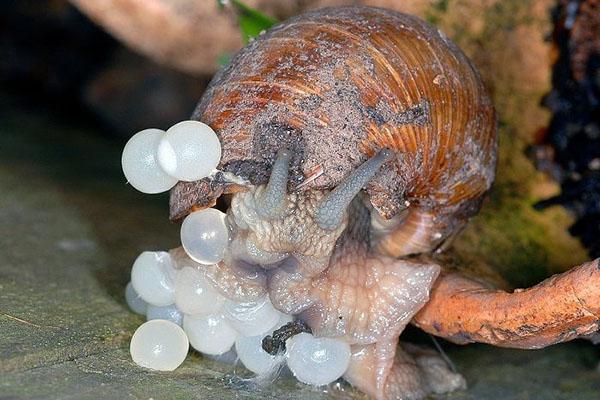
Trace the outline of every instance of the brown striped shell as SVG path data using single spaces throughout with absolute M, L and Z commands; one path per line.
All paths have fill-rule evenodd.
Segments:
M 429 234 L 444 238 L 450 235 L 478 210 L 481 197 L 489 189 L 494 177 L 497 146 L 496 123 L 492 103 L 477 72 L 463 53 L 441 32 L 415 17 L 384 9 L 368 7 L 341 7 L 317 10 L 295 17 L 277 26 L 248 45 L 213 80 L 192 117 L 213 126 L 222 141 L 223 155 L 219 168 L 247 179 L 256 184 L 266 182 L 277 150 L 285 146 L 293 151 L 290 190 L 299 184 L 316 169 L 322 169 L 323 174 L 300 190 L 334 188 L 351 170 L 385 146 L 395 151 L 396 158 L 387 164 L 366 188 L 372 205 L 385 218 L 390 218 L 404 210 L 409 203 L 411 212 L 405 222 L 418 231 L 420 225 L 432 224 Z M 208 206 L 223 190 L 219 183 L 206 181 L 191 183 L 179 183 L 172 191 L 172 218 L 182 217 L 193 205 Z

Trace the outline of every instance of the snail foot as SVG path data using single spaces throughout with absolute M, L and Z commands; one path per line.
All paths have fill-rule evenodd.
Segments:
M 453 371 L 443 358 L 433 350 L 405 343 L 398 346 L 398 338 L 363 346 L 353 346 L 350 365 L 344 377 L 347 381 L 359 389 L 379 400 L 393 400 L 397 399 L 410 400 L 417 400 L 422 399 L 431 394 L 441 394 L 466 388 L 466 383 L 462 375 Z

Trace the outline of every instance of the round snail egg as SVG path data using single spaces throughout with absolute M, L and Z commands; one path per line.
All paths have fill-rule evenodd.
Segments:
M 146 317 L 148 321 L 152 320 L 161 319 L 170 321 L 180 326 L 182 325 L 183 318 L 183 314 L 178 310 L 176 306 L 172 304 L 173 305 L 163 306 L 162 307 L 150 305 L 147 307 Z
M 280 365 L 285 362 L 285 358 L 283 354 L 274 356 L 266 352 L 262 348 L 262 341 L 264 337 L 262 334 L 257 336 L 247 337 L 238 337 L 235 343 L 235 349 L 240 360 L 245 368 L 259 375 L 265 375 L 272 371 Z
M 281 316 L 280 312 L 274 308 L 268 296 L 265 296 L 256 301 L 238 303 L 230 300 L 226 300 L 224 308 L 224 313 L 225 317 L 234 329 L 244 336 L 255 336 L 263 334 L 274 328 Z
M 146 315 L 148 305 L 141 297 L 133 288 L 133 287 L 130 281 L 126 287 L 125 292 L 125 296 L 126 302 L 130 309 L 134 312 L 141 315 Z
M 131 340 L 130 347 L 130 353 L 132 358 L 135 363 L 143 367 L 155 370 L 166 371 L 171 371 L 178 367 L 184 360 L 188 352 L 189 346 L 188 338 L 183 330 L 177 325 L 167 320 L 157 319 L 142 324 L 135 332 Z
M 213 355 L 220 355 L 229 351 L 235 342 L 238 334 L 225 320 L 221 314 L 203 314 L 199 315 L 184 315 L 183 327 L 193 348 L 203 353 Z
M 204 356 L 215 361 L 226 364 L 233 365 L 237 365 L 238 363 L 238 356 L 235 350 L 235 348 L 232 348 L 228 351 L 220 355 L 216 355 L 204 354 Z
M 287 365 L 297 379 L 304 383 L 317 386 L 329 384 L 342 376 L 348 368 L 350 360 L 351 352 L 349 344 L 341 340 L 330 338 L 315 338 L 312 334 L 306 333 L 301 333 L 292 337 L 286 341 L 286 347 Z
M 168 253 L 164 252 L 153 252 L 147 251 L 140 254 L 134 263 L 131 273 L 131 281 L 133 288 L 140 296 L 143 300 L 152 305 L 157 306 L 166 306 L 174 303 L 174 288 L 172 276 L 175 272 L 171 264 L 171 259 Z
M 121 160 L 123 172 L 128 182 L 136 189 L 141 192 L 149 194 L 161 193 L 170 189 L 177 183 L 177 179 L 167 174 L 159 165 L 157 157 L 157 150 L 160 142 L 165 132 L 158 129 L 147 129 L 137 133 L 131 137 L 124 147 Z
M 183 221 L 180 232 L 182 246 L 190 258 L 199 263 L 208 265 L 218 263 L 223 257 L 229 241 L 229 234 L 227 226 L 225 222 L 225 214 L 213 208 L 192 212 Z
M 262 347 L 263 338 L 268 335 L 272 335 L 273 331 L 290 322 L 293 321 L 293 317 L 286 314 L 282 314 L 276 326 L 268 332 L 261 335 L 246 337 L 238 337 L 235 343 L 235 349 L 240 360 L 247 369 L 259 375 L 264 375 L 269 373 L 275 369 L 285 361 L 285 357 L 283 354 L 274 356 L 266 352 Z
M 189 120 L 180 122 L 169 128 L 160 141 L 157 152 L 159 164 L 166 173 L 183 181 L 195 181 L 208 176 L 216 169 L 221 157 L 221 145 L 217 136 L 211 127 L 199 121 Z
M 212 286 L 205 277 L 202 271 L 192 267 L 185 267 L 179 271 L 175 280 L 175 303 L 178 309 L 187 314 L 215 313 L 221 309 L 225 299 Z

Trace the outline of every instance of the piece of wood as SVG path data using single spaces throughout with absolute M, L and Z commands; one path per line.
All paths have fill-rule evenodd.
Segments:
M 517 289 L 512 293 L 488 289 L 481 284 L 457 274 L 450 274 L 440 277 L 432 290 L 431 299 L 426 305 L 413 319 L 414 324 L 429 333 L 460 344 L 479 342 L 505 347 L 535 349 L 570 340 L 596 332 L 600 327 L 600 258 L 551 277 L 537 285 L 527 289 Z

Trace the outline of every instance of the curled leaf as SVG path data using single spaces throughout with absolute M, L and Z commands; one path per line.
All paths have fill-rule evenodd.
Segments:
M 247 43 L 253 38 L 257 37 L 262 32 L 270 28 L 279 21 L 262 13 L 250 7 L 238 0 L 217 0 L 220 7 L 222 8 L 229 5 L 234 9 L 237 15 L 239 27 L 243 35 L 244 42 Z

